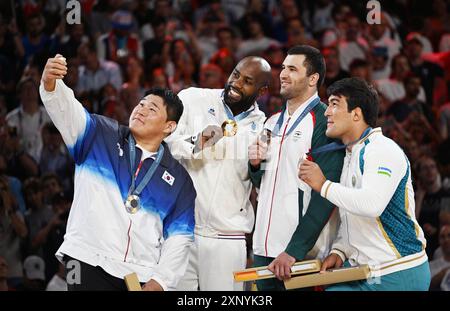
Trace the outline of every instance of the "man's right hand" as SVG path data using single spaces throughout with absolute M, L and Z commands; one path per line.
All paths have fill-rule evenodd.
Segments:
M 329 254 L 322 263 L 321 269 L 320 272 L 322 273 L 326 271 L 328 269 L 338 268 L 342 267 L 343 263 L 343 262 L 340 256 L 334 253 Z
M 217 143 L 217 141 L 221 139 L 223 136 L 222 128 L 220 126 L 214 125 L 208 125 L 199 135 L 198 139 L 196 143 L 196 151 L 199 151 L 212 146 Z
M 54 91 L 56 83 L 56 79 L 62 79 L 67 73 L 67 66 L 66 59 L 62 55 L 58 54 L 53 58 L 49 58 L 45 66 L 42 76 L 42 82 L 45 90 L 49 92 Z
M 261 162 L 266 159 L 267 155 L 268 145 L 260 139 L 258 138 L 256 142 L 253 144 L 249 146 L 248 152 L 249 160 L 251 165 L 256 168 L 260 166 Z

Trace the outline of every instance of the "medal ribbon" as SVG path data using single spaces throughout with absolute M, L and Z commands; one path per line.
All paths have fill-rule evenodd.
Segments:
M 317 148 L 318 149 L 313 150 L 306 154 L 310 155 L 314 154 L 314 155 L 322 153 L 334 151 L 346 148 L 347 147 L 354 144 L 363 139 L 369 134 L 372 129 L 371 127 L 368 127 L 362 134 L 359 139 L 356 140 L 347 144 L 338 143 L 334 142 L 327 144 Z
M 320 102 L 320 98 L 318 97 L 311 101 L 308 105 L 298 117 L 292 125 L 289 130 L 284 136 L 288 136 L 298 125 L 306 115 L 310 113 Z M 281 112 L 277 122 L 272 132 L 273 137 L 274 136 L 279 136 L 278 133 L 280 129 L 282 126 L 284 119 L 284 115 L 287 108 L 287 104 L 285 104 Z
M 130 170 L 132 173 L 132 178 L 131 185 L 129 189 L 128 196 L 133 194 L 138 196 L 149 182 L 155 172 L 157 167 L 160 163 L 162 159 L 164 152 L 164 148 L 162 144 L 159 147 L 155 161 L 153 162 L 151 166 L 145 174 L 143 178 L 139 184 L 135 187 L 135 178 L 133 176 L 137 177 L 138 172 L 134 169 L 134 165 L 136 156 L 136 149 L 134 137 L 130 134 L 128 142 L 130 154 Z
M 254 109 L 254 108 L 250 110 L 245 111 L 236 116 L 234 116 L 231 110 L 227 104 L 225 102 L 222 93 L 222 100 L 228 119 L 232 120 L 237 122 L 246 118 Z

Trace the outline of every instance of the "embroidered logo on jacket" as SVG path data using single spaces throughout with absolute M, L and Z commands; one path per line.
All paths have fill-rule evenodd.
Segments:
M 117 145 L 119 152 L 119 157 L 122 157 L 123 155 L 123 150 L 118 142 Z
M 293 135 L 293 140 L 296 141 L 301 138 L 302 134 L 302 132 L 298 130 L 299 131 L 295 131 Z
M 215 116 L 215 110 L 212 108 L 211 108 L 208 110 L 208 114 L 209 113 L 214 116 Z
M 166 171 L 165 170 L 163 176 L 162 174 L 162 179 L 166 182 L 171 186 L 173 185 L 175 179 L 171 174 Z

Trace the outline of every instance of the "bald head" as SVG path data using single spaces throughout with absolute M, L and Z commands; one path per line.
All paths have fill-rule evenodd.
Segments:
M 270 83 L 272 75 L 271 74 L 271 67 L 270 65 L 264 58 L 256 56 L 249 56 L 244 58 L 237 64 L 236 68 L 243 66 L 247 66 L 256 68 L 255 74 L 259 87 L 268 86 Z

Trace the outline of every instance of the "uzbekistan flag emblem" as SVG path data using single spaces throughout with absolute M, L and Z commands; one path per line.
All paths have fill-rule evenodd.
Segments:
M 378 167 L 378 174 L 387 175 L 385 176 L 391 177 L 392 171 L 389 169 L 385 167 Z

